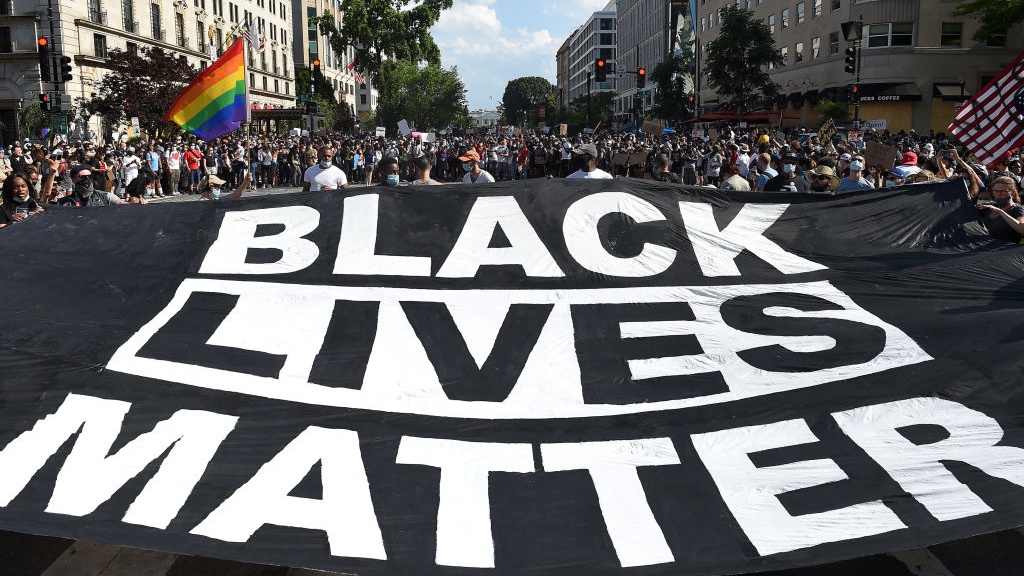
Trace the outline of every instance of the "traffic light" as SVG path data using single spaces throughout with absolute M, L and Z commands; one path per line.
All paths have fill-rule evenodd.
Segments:
M 637 70 L 637 88 L 640 89 L 645 87 L 646 83 L 646 69 L 642 67 Z
M 595 62 L 595 72 L 594 77 L 596 82 L 606 82 L 607 76 L 607 64 L 605 59 L 598 58 Z
M 844 60 L 845 64 L 845 71 L 848 73 L 855 74 L 857 66 L 857 48 L 850 46 L 845 51 L 846 56 Z
M 310 79 L 310 87 L 311 85 L 310 93 L 315 95 L 316 91 L 316 84 L 318 76 L 321 74 L 321 61 L 318 59 L 314 59 L 312 62 L 312 69 Z
M 849 87 L 849 102 L 855 104 L 859 102 L 859 84 L 854 84 Z
M 65 55 L 60 58 L 61 65 L 60 70 L 60 81 L 65 83 L 71 81 L 72 77 L 72 67 L 71 63 L 72 61 L 71 57 Z
M 39 37 L 37 43 L 38 49 L 41 82 L 50 82 L 52 77 L 50 59 L 50 51 L 48 45 L 48 40 L 44 37 Z
M 52 104 L 50 99 L 50 95 L 47 93 L 40 93 L 39 96 L 40 104 L 40 108 L 45 111 L 50 111 L 52 108 Z

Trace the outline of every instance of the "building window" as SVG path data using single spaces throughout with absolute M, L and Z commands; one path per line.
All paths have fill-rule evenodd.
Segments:
M 941 25 L 941 31 L 940 46 L 947 47 L 961 47 L 962 43 L 963 27 L 963 22 L 943 22 Z
M 834 55 L 839 53 L 839 32 L 831 32 L 829 36 L 829 55 Z
M 782 10 L 781 15 L 781 28 L 784 29 L 788 28 L 790 24 L 790 13 L 789 15 L 790 10 L 788 8 Z
M 223 30 L 220 28 L 216 28 L 216 52 L 218 56 L 223 55 L 223 43 L 224 45 L 223 36 Z
M 285 82 L 284 85 L 284 92 L 287 96 L 290 92 L 290 82 Z
M 892 24 L 891 45 L 894 46 L 913 46 L 913 22 L 898 22 Z
M 803 24 L 805 20 L 805 2 L 798 2 L 796 9 L 796 24 Z
M 13 46 L 11 38 L 11 29 L 9 26 L 0 27 L 0 53 L 9 53 L 13 52 Z
M 814 37 L 811 42 L 812 50 L 811 58 L 816 59 L 821 56 L 820 47 L 820 37 Z
M 986 40 L 986 46 L 993 47 L 1005 47 L 1007 43 L 1007 34 L 1002 34 L 1000 35 L 994 35 Z
M 176 43 L 182 47 L 186 47 L 185 29 L 184 18 L 184 14 L 180 12 L 175 12 L 175 27 Z
M 153 39 L 163 40 L 160 22 L 161 21 L 160 14 L 160 5 L 155 3 L 151 4 L 151 28 Z
M 702 17 L 701 19 L 700 26 L 700 31 L 705 33 L 706 29 L 706 17 Z
M 274 79 L 274 91 L 275 93 L 279 93 L 279 81 L 278 79 Z
M 813 0 L 812 9 L 812 18 L 817 18 L 822 16 L 823 11 L 822 4 L 823 0 Z
M 265 92 L 268 88 L 268 80 L 266 76 L 262 76 L 262 87 Z
M 804 43 L 800 42 L 795 44 L 794 57 L 794 63 L 799 63 L 803 62 Z
M 771 35 L 775 33 L 775 27 L 776 19 L 774 14 L 770 14 L 768 19 L 768 23 Z
M 137 56 L 138 52 L 138 44 L 131 42 L 126 42 L 126 51 L 129 55 L 133 56 Z
M 893 46 L 913 46 L 913 23 L 907 22 L 901 23 L 891 23 L 873 24 L 868 27 L 868 47 L 873 48 Z
M 134 21 L 134 6 L 132 0 L 122 0 L 121 4 L 123 19 L 123 26 L 125 30 L 131 33 L 138 34 L 139 30 L 136 29 L 137 27 Z
M 839 0 L 831 0 L 831 10 L 834 11 L 839 10 L 841 6 L 841 1 Z
M 107 48 L 106 39 L 104 35 L 98 34 L 94 34 L 94 56 L 101 58 L 107 58 Z
M 781 50 L 782 62 L 779 67 L 784 67 L 788 65 L 788 47 L 782 47 Z
M 361 105 L 366 105 L 367 103 L 367 95 L 365 94 L 360 94 L 360 101 Z
M 200 21 L 197 21 L 196 25 L 197 47 L 200 52 L 206 52 L 206 28 L 204 23 Z

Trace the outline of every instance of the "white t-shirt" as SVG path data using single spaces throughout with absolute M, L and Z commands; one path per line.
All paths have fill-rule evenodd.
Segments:
M 304 175 L 303 182 L 307 182 L 311 183 L 310 190 L 319 190 L 325 186 L 332 190 L 339 189 L 348 184 L 347 178 L 343 170 L 332 164 L 328 169 L 322 169 L 318 163 L 306 169 Z
M 464 176 L 463 183 L 468 184 L 475 184 L 494 183 L 495 180 L 491 174 L 485 170 L 481 170 L 475 181 L 472 176 L 468 171 Z
M 181 153 L 177 151 L 173 150 L 168 150 L 165 155 L 167 160 L 168 168 L 171 170 L 176 170 L 180 169 Z
M 613 179 L 612 175 L 596 167 L 593 171 L 587 172 L 580 170 L 571 174 L 566 177 L 568 179 Z

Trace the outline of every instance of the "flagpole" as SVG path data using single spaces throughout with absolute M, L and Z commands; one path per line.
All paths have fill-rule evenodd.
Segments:
M 245 139 L 245 163 L 250 180 L 250 186 L 254 186 L 255 177 L 251 172 L 251 107 L 249 87 L 248 62 L 248 50 L 252 46 L 246 46 L 243 59 L 243 74 L 245 89 L 246 122 Z M 243 44 L 247 41 L 242 38 Z

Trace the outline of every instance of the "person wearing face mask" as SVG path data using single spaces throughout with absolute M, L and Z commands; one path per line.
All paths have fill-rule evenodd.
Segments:
M 379 180 L 378 185 L 387 186 L 398 186 L 400 182 L 400 171 L 398 158 L 393 157 L 386 157 L 377 163 L 377 171 Z
M 978 200 L 978 208 L 982 213 L 982 220 L 986 228 L 993 237 L 1016 243 L 1024 243 L 1024 206 L 1022 206 L 1016 184 L 1009 176 L 1001 176 L 994 179 L 987 188 L 993 200 L 989 201 Z
M 333 164 L 332 160 L 334 150 L 329 146 L 321 146 L 316 153 L 317 163 L 308 167 L 304 173 L 303 180 L 303 191 L 308 191 L 312 189 L 321 190 L 335 190 L 347 188 L 348 184 L 347 178 L 343 170 Z
M 125 202 L 112 193 L 95 189 L 90 166 L 86 165 L 79 165 L 72 168 L 70 173 L 73 185 L 72 194 L 63 197 L 58 200 L 58 205 L 68 207 L 85 207 L 108 206 L 116 204 L 124 204 Z
M 30 185 L 28 176 L 21 171 L 10 175 L 4 180 L 0 194 L 4 203 L 0 208 L 0 228 L 18 222 L 30 216 L 44 211 L 41 205 L 31 198 L 29 194 Z M 49 180 L 52 182 L 52 175 Z
M 223 188 L 228 182 L 213 174 L 208 175 L 202 179 L 200 185 L 201 194 L 200 201 L 215 201 L 229 199 L 237 199 L 242 197 L 244 193 L 248 190 L 252 180 L 252 173 L 247 173 L 233 192 L 227 193 Z
M 495 179 L 491 174 L 479 167 L 480 156 L 477 151 L 470 149 L 464 155 L 459 157 L 465 174 L 463 178 L 463 183 L 468 184 L 477 184 L 494 183 Z
M 764 187 L 764 191 L 769 192 L 805 192 L 809 191 L 810 187 L 807 181 L 796 175 L 796 165 L 798 161 L 797 157 L 788 153 L 782 160 L 782 172 L 778 175 L 768 180 Z
M 841 179 L 838 186 L 834 192 L 846 192 L 874 188 L 874 184 L 864 177 L 865 163 L 864 157 L 860 155 L 856 155 L 852 159 L 849 165 L 849 175 Z
M 888 171 L 885 176 L 884 186 L 887 188 L 902 186 L 906 183 L 911 174 L 908 170 L 901 166 L 897 166 Z

